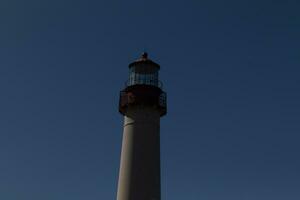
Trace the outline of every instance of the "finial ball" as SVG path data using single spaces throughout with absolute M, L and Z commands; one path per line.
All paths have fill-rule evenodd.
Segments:
M 142 54 L 142 58 L 145 59 L 149 58 L 148 57 L 148 53 L 147 52 L 143 52 Z

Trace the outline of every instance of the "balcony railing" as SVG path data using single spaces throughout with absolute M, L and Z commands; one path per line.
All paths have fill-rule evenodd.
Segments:
M 120 92 L 119 107 L 119 111 L 123 114 L 125 114 L 126 110 L 129 105 L 133 105 L 144 104 L 152 106 L 154 105 L 159 109 L 161 116 L 165 115 L 167 111 L 167 96 L 165 92 L 162 92 L 160 95 L 156 96 L 155 95 L 153 96 L 148 97 L 144 96 L 129 94 L 127 92 L 123 91 Z
M 166 108 L 167 106 L 167 94 L 164 92 L 162 92 L 159 97 L 159 105 L 162 107 Z
M 132 80 L 127 80 L 125 83 L 125 87 L 135 85 L 148 85 L 155 86 L 161 89 L 163 88 L 163 83 L 161 81 L 157 80 L 157 81 L 141 79 L 136 79 Z

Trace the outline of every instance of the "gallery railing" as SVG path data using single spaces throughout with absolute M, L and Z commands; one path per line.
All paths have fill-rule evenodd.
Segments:
M 135 85 L 150 85 L 158 87 L 161 89 L 163 88 L 163 86 L 162 82 L 157 80 L 158 81 L 149 80 L 139 79 L 135 79 L 133 80 L 127 80 L 125 83 L 125 87 Z

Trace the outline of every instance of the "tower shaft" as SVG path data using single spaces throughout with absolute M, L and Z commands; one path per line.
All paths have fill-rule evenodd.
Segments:
M 123 139 L 121 157 L 121 163 L 120 167 L 117 200 L 160 200 L 160 122 L 160 113 L 151 107 L 141 106 L 128 109 L 124 119 Z

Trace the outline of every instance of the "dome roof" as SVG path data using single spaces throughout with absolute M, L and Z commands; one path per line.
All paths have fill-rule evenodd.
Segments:
M 131 68 L 133 66 L 140 64 L 147 64 L 155 66 L 155 67 L 160 68 L 160 65 L 154 62 L 148 58 L 148 53 L 144 52 L 139 59 L 138 59 L 130 64 L 129 63 L 129 68 Z

